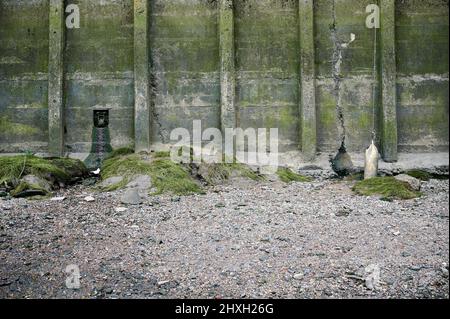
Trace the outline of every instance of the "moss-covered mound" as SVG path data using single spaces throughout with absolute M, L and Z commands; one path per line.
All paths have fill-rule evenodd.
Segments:
M 51 187 L 58 186 L 62 184 L 69 184 L 90 174 L 84 164 L 79 160 L 64 158 L 57 158 L 45 159 L 30 155 L 22 155 L 20 156 L 0 157 L 0 185 L 10 191 L 12 196 L 22 193 L 27 190 L 42 190 L 49 191 L 37 183 L 31 183 L 26 180 L 22 180 L 24 177 L 31 176 L 47 181 Z
M 128 147 L 124 147 L 122 148 L 116 149 L 111 152 L 107 157 L 106 159 L 108 159 L 121 156 L 132 154 L 134 153 L 134 149 Z
M 407 175 L 414 177 L 422 181 L 428 181 L 432 179 L 447 180 L 449 179 L 448 170 L 446 171 L 448 172 L 436 173 L 431 173 L 424 170 L 418 169 L 414 169 L 406 172 Z
M 432 175 L 425 171 L 416 169 L 414 170 L 410 170 L 406 172 L 406 174 L 422 181 L 429 181 L 432 177 Z
M 385 199 L 411 199 L 419 197 L 422 195 L 419 191 L 414 191 L 408 183 L 404 182 L 398 180 L 393 177 L 377 177 L 357 182 L 353 188 L 353 190 L 358 194 L 368 196 L 377 195 L 381 195 Z
M 234 177 L 242 177 L 257 181 L 264 180 L 264 177 L 255 172 L 251 168 L 244 164 L 235 161 L 232 163 L 203 163 L 200 165 L 199 174 L 206 183 L 210 185 L 214 185 L 219 184 Z
M 133 155 L 118 156 L 105 160 L 102 166 L 102 171 L 101 176 L 103 180 L 117 176 L 123 177 L 123 180 L 119 183 L 111 186 L 108 190 L 112 190 L 122 188 L 131 181 L 135 177 L 141 175 L 147 175 L 151 177 L 153 186 L 156 190 L 156 194 L 169 193 L 180 195 L 185 195 L 203 192 L 202 188 L 191 176 L 187 167 L 180 164 L 173 163 L 170 159 L 166 158 L 153 157 L 151 160 L 143 160 L 140 155 L 132 154 Z
M 281 181 L 286 182 L 284 183 L 299 182 L 309 182 L 313 180 L 309 177 L 298 174 L 292 171 L 291 169 L 287 168 L 280 168 L 277 170 L 277 174 Z

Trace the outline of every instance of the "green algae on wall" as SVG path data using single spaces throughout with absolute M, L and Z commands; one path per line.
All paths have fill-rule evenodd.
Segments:
M 15 0 L 1 0 L 0 5 L 0 152 L 19 152 L 25 149 L 35 151 L 46 151 L 48 140 L 47 78 L 48 64 L 48 21 L 49 9 L 48 0 L 35 0 L 31 1 Z
M 221 13 L 218 0 L 153 0 L 149 2 L 148 30 L 149 64 L 140 68 L 148 68 L 150 95 L 148 99 L 152 143 L 168 142 L 171 130 L 178 127 L 192 129 L 192 121 L 201 119 L 203 127 L 221 127 L 235 121 L 239 127 L 279 127 L 280 151 L 297 150 L 302 145 L 314 144 L 316 130 L 318 151 L 324 152 L 335 151 L 340 145 L 339 133 L 343 130 L 336 108 L 342 112 L 347 146 L 350 151 L 361 152 L 370 142 L 373 122 L 379 130 L 377 138 L 394 140 L 398 128 L 399 151 L 448 151 L 448 67 L 448 0 L 415 0 L 395 1 L 395 26 L 389 27 L 390 33 L 395 32 L 396 91 L 389 94 L 395 96 L 397 121 L 383 118 L 383 91 L 377 86 L 374 119 L 372 90 L 373 74 L 374 32 L 365 26 L 366 7 L 372 0 L 313 0 L 313 30 L 306 32 L 300 28 L 308 14 L 302 10 L 305 0 L 232 0 L 233 6 Z M 93 110 L 108 109 L 110 113 L 110 136 L 113 149 L 133 144 L 135 137 L 135 119 L 134 0 L 72 0 L 80 7 L 81 29 L 64 30 L 67 38 L 64 54 L 65 83 L 64 90 L 64 122 L 66 151 L 72 153 L 90 153 L 92 146 Z M 0 151 L 18 152 L 26 148 L 35 151 L 46 151 L 48 139 L 48 104 L 49 0 L 0 0 L 0 115 L 1 121 Z M 309 91 L 315 92 L 313 101 L 317 127 L 303 119 L 302 100 Z M 236 113 L 229 117 L 223 116 L 226 110 L 221 108 L 224 85 L 233 92 L 226 101 Z M 348 48 L 340 50 L 342 57 L 339 62 L 339 45 L 349 41 L 352 32 L 357 38 Z M 306 81 L 300 75 L 306 71 L 302 67 L 314 68 L 315 77 Z M 234 57 L 225 59 L 220 40 L 234 51 Z M 313 53 L 314 65 L 305 64 L 305 50 Z M 234 79 L 227 84 L 221 62 L 226 62 L 226 73 Z M 230 24 L 232 19 L 233 30 L 221 35 L 221 29 Z M 333 71 L 340 61 L 339 75 Z M 304 43 L 313 42 L 312 48 L 306 48 Z M 383 53 L 379 49 L 380 64 Z
M 22 138 L 31 136 L 39 132 L 39 129 L 30 125 L 18 123 L 11 122 L 6 116 L 2 116 L 1 118 L 0 116 L 0 134 L 4 137 L 17 137 L 15 136 Z
M 238 115 L 238 125 L 244 129 L 249 127 L 258 128 L 268 128 L 277 127 L 279 131 L 279 147 L 280 151 L 299 149 L 300 142 L 299 99 L 299 69 L 300 65 L 298 1 L 265 0 L 263 1 L 251 0 L 249 1 L 235 1 L 235 29 L 237 92 L 236 100 Z
M 153 142 L 158 143 L 163 142 L 168 144 L 171 130 L 182 127 L 192 131 L 192 124 L 194 120 L 202 120 L 203 127 L 209 127 L 220 128 L 220 66 L 218 1 L 192 0 L 156 0 L 151 2 L 150 32 L 151 54 L 151 67 L 153 78 L 151 85 L 154 91 L 152 132 Z
M 109 109 L 109 123 L 111 143 L 112 147 L 117 148 L 133 144 L 134 132 L 134 86 L 133 41 L 134 37 L 133 26 L 133 0 L 104 1 L 100 0 L 75 0 L 70 2 L 78 5 L 80 9 L 81 19 L 80 29 L 71 29 L 66 31 L 65 63 L 66 67 L 65 101 L 66 151 L 74 153 L 90 153 L 92 145 L 93 115 L 94 110 L 103 109 Z
M 399 151 L 448 151 L 449 121 L 449 84 L 448 71 L 449 49 L 449 5 L 448 0 L 430 0 L 424 1 L 411 0 L 397 2 L 396 9 L 396 42 L 398 75 L 397 82 L 397 103 L 399 146 Z

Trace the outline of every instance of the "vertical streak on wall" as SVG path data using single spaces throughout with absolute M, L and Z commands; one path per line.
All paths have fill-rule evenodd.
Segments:
M 381 92 L 382 96 L 381 100 L 382 104 L 381 119 L 381 150 L 384 160 L 388 162 L 395 162 L 398 158 L 397 150 L 398 140 L 397 124 L 396 103 L 396 62 L 395 39 L 395 0 L 383 0 L 381 3 L 381 31 L 380 29 L 381 38 L 380 42 L 381 48 Z
M 151 138 L 150 134 L 151 130 L 150 123 L 151 123 L 150 114 L 150 90 L 149 81 L 150 77 L 149 64 L 149 9 L 148 0 L 134 0 L 134 65 L 135 87 L 135 152 L 146 151 L 150 151 L 151 143 Z
M 233 0 L 220 0 L 219 30 L 220 38 L 220 72 L 221 94 L 221 128 L 223 132 L 227 128 L 236 128 L 235 94 L 235 87 L 236 83 L 235 74 L 235 58 L 234 35 L 234 27 L 233 4 Z
M 316 153 L 317 147 L 316 103 L 315 100 L 315 60 L 314 39 L 313 0 L 299 0 L 300 54 L 300 100 L 301 128 L 300 139 L 302 146 L 302 151 L 306 159 L 313 159 Z
M 65 37 L 64 14 L 64 0 L 50 0 L 49 25 L 49 53 L 48 80 L 49 134 L 49 154 L 53 156 L 62 156 L 64 152 L 64 117 L 63 113 L 64 109 L 64 51 Z

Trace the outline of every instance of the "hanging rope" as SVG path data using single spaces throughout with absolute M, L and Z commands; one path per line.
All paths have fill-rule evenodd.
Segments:
M 372 141 L 376 141 L 376 119 L 375 121 L 376 113 L 376 95 L 377 73 L 377 29 L 378 28 L 374 27 L 374 44 L 373 65 L 373 73 L 372 94 L 372 125 Z

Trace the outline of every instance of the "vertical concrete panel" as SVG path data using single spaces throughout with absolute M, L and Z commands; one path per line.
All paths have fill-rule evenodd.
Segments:
M 236 102 L 238 125 L 244 129 L 249 128 L 279 128 L 279 151 L 298 150 L 300 145 L 299 96 L 299 78 L 300 60 L 299 37 L 299 13 L 298 0 L 249 0 L 249 1 L 235 1 L 235 34 L 236 56 L 236 79 L 237 83 Z
M 1 0 L 0 5 L 0 153 L 17 153 L 26 151 L 41 152 L 48 152 L 48 105 L 47 101 L 48 83 L 48 57 L 49 51 L 48 47 L 49 31 L 49 0 L 26 1 L 10 0 Z
M 396 1 L 396 32 L 397 86 L 398 148 L 400 152 L 421 152 L 448 151 L 449 141 L 449 79 L 448 75 L 449 59 L 449 10 L 448 1 L 430 0 Z
M 83 158 L 90 152 L 95 138 L 92 133 L 94 124 L 93 117 L 94 110 L 102 109 L 109 110 L 109 127 L 111 147 L 116 148 L 133 146 L 134 142 L 134 27 L 134 11 L 133 0 L 71 0 L 71 3 L 79 5 L 81 20 L 79 29 L 67 29 L 66 34 L 65 67 L 66 71 L 66 92 L 65 103 L 66 133 L 65 137 L 66 151 Z
M 348 151 L 361 152 L 365 150 L 370 143 L 374 120 L 373 113 L 373 72 L 374 36 L 373 29 L 368 29 L 365 23 L 367 15 L 366 10 L 367 5 L 375 3 L 371 0 L 314 0 L 314 7 L 316 82 L 317 136 L 318 150 L 324 152 L 335 152 L 340 147 L 343 133 L 345 133 L 345 143 Z M 349 44 L 352 32 L 355 36 L 355 40 Z
M 216 128 L 221 128 L 220 76 L 219 27 L 219 1 L 199 0 L 155 0 L 151 2 L 151 29 L 150 33 L 152 74 L 151 86 L 154 91 L 154 105 L 152 117 L 152 140 L 156 148 L 161 143 L 166 144 L 170 142 L 170 134 L 173 129 L 181 127 L 192 131 L 193 120 L 201 120 L 203 128 L 211 127 Z
M 220 67 L 221 103 L 221 128 L 224 133 L 226 128 L 236 128 L 235 94 L 235 88 L 236 84 L 235 75 L 235 61 L 234 38 L 234 25 L 233 0 L 220 0 L 219 32 L 220 42 Z
M 397 149 L 398 141 L 396 99 L 396 66 L 395 33 L 395 0 L 382 0 L 380 9 L 381 15 L 380 27 L 380 37 L 381 51 L 380 55 L 381 75 L 381 93 L 382 97 L 381 102 L 381 152 L 385 161 L 394 162 L 398 159 Z
M 313 0 L 299 0 L 300 53 L 300 103 L 301 125 L 301 148 L 306 159 L 313 159 L 316 154 L 317 148 L 316 104 L 315 97 L 315 58 L 314 41 Z
M 49 153 L 53 156 L 62 156 L 64 152 L 64 64 L 65 25 L 64 16 L 64 0 L 50 0 L 49 21 L 49 56 L 48 79 L 48 91 L 49 123 Z
M 134 67 L 135 89 L 135 108 L 134 112 L 135 116 L 135 152 L 146 151 L 150 151 L 151 142 L 150 137 L 151 127 L 150 129 L 151 121 L 150 117 L 151 111 L 150 109 L 151 101 L 149 81 L 150 79 L 149 68 L 149 20 L 149 8 L 147 0 L 134 0 Z

